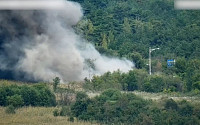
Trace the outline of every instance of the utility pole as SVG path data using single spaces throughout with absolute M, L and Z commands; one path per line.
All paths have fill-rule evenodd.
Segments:
M 151 71 L 151 52 L 155 50 L 159 50 L 161 48 L 157 48 L 151 49 L 151 47 L 149 47 L 149 74 L 151 75 L 152 74 Z

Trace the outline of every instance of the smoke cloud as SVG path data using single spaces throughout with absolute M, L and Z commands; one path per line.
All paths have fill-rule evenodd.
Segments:
M 63 3 L 66 9 L 58 10 L 16 10 L 8 10 L 0 11 L 0 78 L 7 78 L 25 80 L 37 81 L 41 80 L 46 81 L 50 81 L 56 76 L 60 77 L 63 82 L 82 80 L 90 74 L 100 75 L 108 71 L 114 71 L 119 69 L 123 72 L 127 72 L 134 66 L 133 63 L 125 59 L 110 58 L 102 55 L 95 49 L 93 45 L 81 39 L 81 37 L 76 34 L 73 28 L 81 19 L 83 15 L 80 5 L 76 3 L 67 1 Z M 88 58 L 91 61 L 94 67 L 92 68 L 87 62 Z

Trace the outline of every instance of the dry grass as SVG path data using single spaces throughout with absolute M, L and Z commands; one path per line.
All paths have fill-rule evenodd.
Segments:
M 88 122 L 78 121 L 76 120 L 73 122 L 68 121 L 68 117 L 60 117 L 62 116 L 55 117 L 53 116 L 53 112 L 55 108 L 53 107 L 48 108 L 42 107 L 27 107 L 21 108 L 17 110 L 16 109 L 16 114 L 6 114 L 5 111 L 5 107 L 0 107 L 0 125 L 95 125 L 93 124 Z
M 7 86 L 16 84 L 19 85 L 26 84 L 28 83 L 24 83 L 16 81 L 2 80 L 1 78 L 0 82 L 0 86 L 5 86 L 9 85 Z

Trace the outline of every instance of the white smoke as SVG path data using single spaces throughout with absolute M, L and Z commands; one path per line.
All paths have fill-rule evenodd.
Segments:
M 15 67 L 15 71 L 22 71 L 26 73 L 26 79 L 42 80 L 46 81 L 50 81 L 56 76 L 60 77 L 63 82 L 72 81 L 82 80 L 86 77 L 88 77 L 90 73 L 92 74 L 99 75 L 109 71 L 111 72 L 119 69 L 123 72 L 127 72 L 132 69 L 134 65 L 133 63 L 125 59 L 110 58 L 102 55 L 89 43 L 85 42 L 77 35 L 72 27 L 78 23 L 81 19 L 83 15 L 82 10 L 80 5 L 76 3 L 68 1 L 63 2 L 65 9 L 59 10 L 42 10 L 42 16 L 38 16 L 37 20 L 40 20 L 39 24 L 30 18 L 36 16 L 34 12 L 25 12 L 27 11 L 19 12 L 11 12 L 17 15 L 25 22 L 30 22 L 30 26 L 33 31 L 29 31 L 32 37 L 24 36 L 20 41 L 25 41 L 25 45 L 21 46 L 21 51 L 24 52 L 24 57 L 20 58 Z M 89 68 L 85 62 L 88 59 L 92 59 L 95 67 L 94 69 Z M 35 31 L 35 27 L 39 27 L 42 31 L 39 33 Z M 65 1 L 61 0 L 59 1 Z

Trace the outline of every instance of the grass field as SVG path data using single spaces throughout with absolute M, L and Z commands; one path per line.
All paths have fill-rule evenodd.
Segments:
M 68 117 L 60 117 L 62 116 L 55 117 L 53 116 L 53 112 L 55 108 L 53 107 L 47 107 L 49 108 L 41 107 L 24 107 L 16 110 L 16 114 L 9 114 L 5 113 L 5 107 L 0 107 L 0 125 L 96 125 L 93 123 L 86 122 L 82 121 L 78 121 L 76 120 L 73 122 L 68 121 Z

